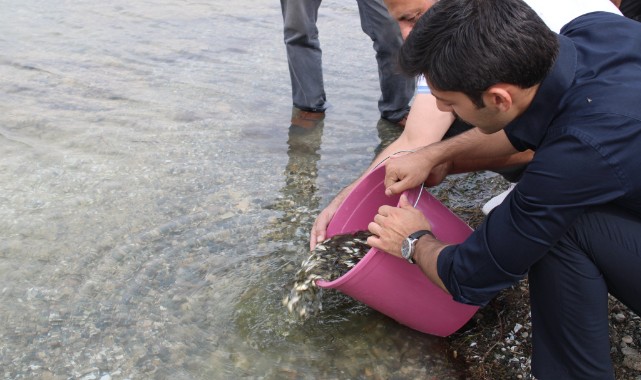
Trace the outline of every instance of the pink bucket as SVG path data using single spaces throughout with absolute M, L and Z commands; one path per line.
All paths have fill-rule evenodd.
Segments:
M 460 329 L 477 311 L 478 307 L 458 303 L 429 280 L 417 265 L 410 264 L 405 260 L 372 248 L 356 266 L 339 278 L 330 282 L 322 280 L 316 281 L 319 287 L 336 289 L 411 328 L 429 334 L 445 337 Z M 385 167 L 381 166 L 364 178 L 342 203 L 329 225 L 327 231 L 328 236 L 365 230 L 381 205 L 397 205 L 400 196 L 387 197 L 384 193 L 384 183 Z M 459 243 L 466 239 L 472 231 L 470 227 L 430 194 L 419 187 L 406 192 L 409 201 L 422 211 L 431 224 L 434 234 L 439 240 L 449 243 Z

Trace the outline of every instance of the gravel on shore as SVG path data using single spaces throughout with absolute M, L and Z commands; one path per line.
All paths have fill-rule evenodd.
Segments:
M 529 292 L 527 278 L 519 283 L 503 291 L 485 307 L 479 310 L 469 323 L 449 338 L 452 355 L 463 361 L 467 370 L 466 378 L 477 380 L 516 379 L 535 379 L 531 374 L 531 341 L 532 327 L 530 317 Z M 609 297 L 611 357 L 613 361 L 616 380 L 641 380 L 641 318 L 613 297 Z M 475 200 L 482 196 L 488 189 L 496 195 L 508 187 L 508 183 L 498 176 L 488 179 L 474 174 L 470 174 L 442 186 L 434 193 L 475 229 L 485 218 Z M 460 202 L 460 198 L 450 196 L 457 193 L 454 186 L 465 193 L 471 201 Z

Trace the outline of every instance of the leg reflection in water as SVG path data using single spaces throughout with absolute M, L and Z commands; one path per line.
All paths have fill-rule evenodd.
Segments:
M 402 134 L 402 129 L 398 127 L 398 124 L 390 122 L 382 118 L 377 122 L 377 130 L 380 141 L 379 145 L 375 148 L 375 157 L 379 155 L 384 149 L 397 139 Z
M 283 215 L 277 219 L 273 232 L 267 237 L 273 240 L 290 241 L 295 242 L 302 241 L 304 246 L 308 238 L 309 230 L 317 213 L 320 200 L 318 195 L 316 182 L 318 174 L 317 164 L 320 159 L 320 150 L 324 125 L 323 120 L 319 120 L 311 129 L 292 124 L 289 129 L 288 140 L 288 162 L 284 172 L 285 184 L 281 189 L 279 197 L 270 209 L 283 211 Z
M 287 310 L 282 304 L 282 299 L 289 291 L 289 287 L 303 259 L 308 256 L 309 238 L 308 234 L 318 209 L 319 201 L 316 182 L 324 122 L 322 120 L 310 129 L 293 124 L 289 129 L 287 145 L 288 159 L 283 175 L 275 179 L 285 181 L 272 204 L 265 206 L 266 210 L 273 210 L 277 217 L 271 217 L 265 225 L 256 249 L 263 252 L 263 260 L 252 260 L 251 265 L 259 268 L 252 277 L 255 282 L 245 290 L 235 306 L 235 323 L 239 336 L 246 341 L 248 345 L 276 351 L 289 349 L 277 345 L 274 340 L 287 336 L 287 347 L 298 342 L 311 339 L 306 329 L 297 330 L 292 327 L 291 321 L 282 317 Z M 284 376 L 268 376 L 270 378 L 280 378 Z M 277 364 L 273 370 L 279 372 Z M 321 333 L 319 340 L 325 336 Z

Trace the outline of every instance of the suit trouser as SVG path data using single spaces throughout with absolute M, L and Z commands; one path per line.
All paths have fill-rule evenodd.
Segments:
M 636 313 L 641 314 L 641 219 L 616 206 L 607 205 L 593 208 L 580 217 L 547 255 L 530 268 L 529 277 L 533 330 L 533 352 L 532 363 L 533 373 L 539 380 L 556 379 L 615 379 L 610 355 L 608 313 L 608 292 L 614 296 Z
M 641 22 L 641 0 L 622 0 L 621 2 L 620 9 L 624 16 Z
M 323 111 L 327 108 L 322 69 L 322 55 L 316 23 L 321 0 L 281 0 L 281 5 L 284 23 L 284 37 L 292 86 L 292 97 L 294 106 L 306 111 Z M 409 104 L 415 92 L 415 79 L 401 74 L 397 68 L 397 53 L 402 43 L 400 31 L 397 23 L 389 14 L 382 0 L 357 0 L 362 30 L 371 38 L 376 55 L 381 93 L 378 105 L 381 117 L 397 122 L 409 112 Z

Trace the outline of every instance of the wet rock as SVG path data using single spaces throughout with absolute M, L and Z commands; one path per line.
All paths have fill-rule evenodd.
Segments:
M 621 323 L 625 322 L 626 318 L 625 314 L 621 313 L 618 313 L 614 315 L 614 318 L 617 323 Z
M 637 371 L 641 371 L 641 353 L 638 351 L 630 347 L 626 347 L 621 349 L 624 356 L 623 365 L 628 368 Z

